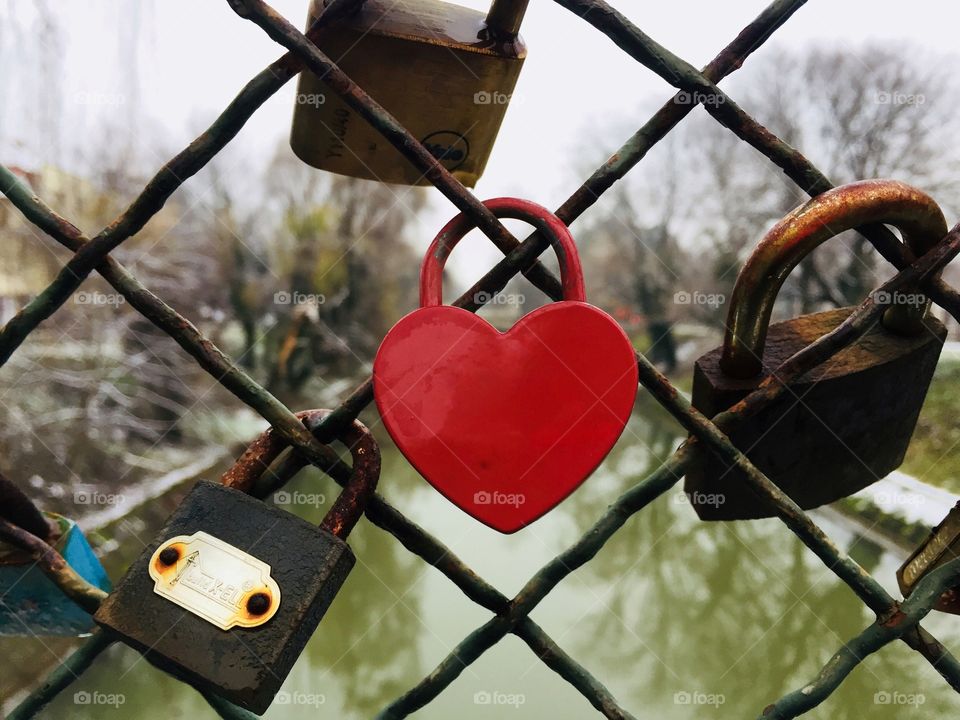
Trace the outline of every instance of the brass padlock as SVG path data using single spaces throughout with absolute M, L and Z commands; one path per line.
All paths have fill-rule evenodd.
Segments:
M 960 557 L 960 502 L 950 510 L 945 519 L 933 529 L 926 540 L 905 562 L 897 572 L 898 585 L 905 597 L 911 592 L 919 580 L 935 569 L 950 561 Z M 960 614 L 960 588 L 951 588 L 943 593 L 934 605 L 934 609 L 954 614 Z
M 95 614 L 95 621 L 167 671 L 261 715 L 268 707 L 356 561 L 345 539 L 363 513 L 379 479 L 380 452 L 370 432 L 357 421 L 339 437 L 353 456 L 353 476 L 318 527 L 247 495 L 255 480 L 285 446 L 272 429 L 263 434 L 222 478 L 220 484 L 200 481 L 166 522 L 157 539 L 148 546 Z M 329 412 L 317 410 L 299 414 L 310 419 Z
M 439 0 L 366 0 L 356 12 L 321 29 L 315 42 L 340 68 L 416 137 L 463 184 L 473 187 L 485 168 L 527 52 L 518 32 L 528 0 L 494 0 L 488 15 Z M 428 185 L 426 178 L 368 123 L 351 108 L 316 75 L 306 71 L 300 76 L 291 137 L 291 148 L 304 162 L 317 168 L 350 176 L 406 185 Z M 308 23 L 312 26 L 325 0 L 312 0 Z
M 738 425 L 729 435 L 732 443 L 803 509 L 812 508 L 851 495 L 897 468 L 902 462 L 946 336 L 945 326 L 927 313 L 929 301 L 917 292 L 896 294 L 880 322 L 856 342 L 802 377 L 777 401 Z M 829 310 L 768 325 L 778 291 L 791 270 L 818 245 L 845 230 L 871 223 L 887 223 L 900 229 L 907 244 L 918 257 L 932 248 L 948 232 L 942 212 L 929 195 L 899 182 L 872 179 L 839 187 L 814 198 L 785 217 L 762 239 L 739 274 L 729 305 L 724 344 L 696 360 L 692 404 L 710 418 L 748 395 L 783 361 L 840 325 L 854 308 Z M 746 478 L 728 464 L 703 451 L 685 478 L 685 493 L 703 520 L 748 519 L 773 516 L 774 510 L 752 490 Z

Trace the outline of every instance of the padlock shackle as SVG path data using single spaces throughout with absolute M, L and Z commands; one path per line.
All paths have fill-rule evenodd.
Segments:
M 380 470 L 380 453 L 378 445 L 369 430 L 355 419 L 337 438 L 349 448 L 353 461 L 353 471 L 350 479 L 322 521 L 321 528 L 342 539 L 346 537 L 362 516 L 369 500 L 374 494 L 378 482 Z M 260 477 L 288 446 L 287 442 L 271 427 L 255 439 L 233 465 L 221 476 L 221 484 L 249 494 Z M 296 413 L 297 418 L 306 424 L 320 421 L 332 412 L 326 409 L 313 409 Z
M 362 516 L 377 487 L 381 468 L 381 458 L 378 445 L 367 427 L 355 419 L 339 436 L 339 440 L 349 448 L 353 461 L 351 477 L 322 521 L 320 527 L 338 537 L 345 540 Z M 332 411 L 324 411 L 325 415 Z
M 730 301 L 720 367 L 729 377 L 750 378 L 762 373 L 762 359 L 770 318 L 777 295 L 788 275 L 798 263 L 823 242 L 847 230 L 866 225 L 881 223 L 892 225 L 901 231 L 904 241 L 915 257 L 920 257 L 934 247 L 947 233 L 947 223 L 937 203 L 926 193 L 898 181 L 877 179 L 857 182 L 834 188 L 815 197 L 783 218 L 760 241 L 738 275 Z M 920 331 L 929 300 L 920 307 L 890 307 L 885 313 L 883 323 L 888 329 L 903 334 L 914 334 Z
M 561 282 L 564 300 L 585 302 L 585 292 L 582 269 L 577 248 L 568 228 L 557 216 L 541 205 L 522 199 L 504 197 L 487 200 L 483 203 L 497 218 L 509 218 L 522 220 L 534 226 L 547 238 L 557 254 L 560 268 Z M 424 308 L 442 305 L 442 279 L 445 262 L 459 241 L 477 225 L 473 220 L 461 213 L 448 222 L 434 239 L 426 252 L 420 271 L 420 305 Z
M 499 41 L 508 40 L 518 36 L 524 16 L 526 12 L 529 0 L 493 0 L 489 11 L 486 17 L 486 25 L 492 36 Z

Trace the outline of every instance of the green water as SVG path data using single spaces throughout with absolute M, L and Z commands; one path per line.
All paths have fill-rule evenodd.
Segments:
M 593 561 L 564 580 L 531 615 L 562 647 L 602 681 L 626 709 L 639 718 L 753 718 L 770 702 L 810 681 L 842 643 L 873 621 L 858 599 L 777 520 L 723 525 L 699 523 L 677 488 L 629 520 Z M 362 523 L 349 540 L 358 557 L 357 566 L 284 686 L 282 699 L 265 718 L 369 718 L 428 674 L 470 632 L 491 617 L 488 612 L 472 604 L 446 578 L 370 523 Z M 597 473 L 556 511 L 514 536 L 501 536 L 466 517 L 426 485 L 377 431 L 385 448 L 381 493 L 504 593 L 512 597 L 535 571 L 579 537 L 615 498 L 655 467 L 678 443 L 676 425 L 651 404 L 643 403 L 623 439 Z M 598 716 L 586 700 L 542 663 L 521 640 L 510 635 L 465 670 L 455 682 L 413 717 L 428 719 L 467 718 L 586 718 Z M 198 693 L 153 669 L 129 648 L 115 646 L 41 715 L 50 718 L 216 718 Z M 835 720 L 939 717 L 956 715 L 960 703 L 932 668 L 900 642 L 867 659 L 826 703 L 806 717 Z M 122 566 L 137 553 L 175 503 L 181 489 L 107 531 L 121 546 L 110 563 Z M 816 517 L 826 531 L 894 593 L 894 571 L 900 560 L 825 517 Z M 24 683 L 40 675 L 36 669 L 69 649 L 63 641 L 0 638 L 1 651 Z M 925 625 L 955 650 L 960 648 L 960 619 L 948 616 L 929 617 Z M 332 492 L 332 484 L 317 473 L 303 473 L 290 488 L 306 494 Z M 324 507 L 299 507 L 297 513 L 319 522 Z M 100 704 L 82 704 L 90 696 Z

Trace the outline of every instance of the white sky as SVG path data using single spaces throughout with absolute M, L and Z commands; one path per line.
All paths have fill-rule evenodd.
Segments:
M 636 63 L 596 30 L 550 0 L 532 0 L 523 31 L 530 52 L 490 163 L 475 192 L 482 198 L 509 195 L 523 196 L 554 208 L 582 182 L 584 152 L 595 151 L 590 168 L 604 161 L 593 129 L 633 117 L 637 128 L 648 116 L 641 108 L 669 98 L 673 91 L 653 73 Z M 221 111 L 245 82 L 282 52 L 253 24 L 234 15 L 225 0 L 162 1 L 144 10 L 141 21 L 152 28 L 142 33 L 140 86 L 142 109 L 150 123 L 138 132 L 160 133 L 170 150 L 182 148 Z M 789 49 L 817 40 L 855 47 L 869 39 L 909 40 L 937 53 L 954 53 L 959 6 L 946 0 L 813 0 L 776 33 L 773 42 Z M 115 93 L 121 73 L 129 71 L 129 34 L 121 29 L 139 12 L 131 0 L 57 0 L 53 3 L 64 22 L 64 42 L 53 50 L 62 54 L 67 71 L 61 83 L 68 101 L 79 93 Z M 669 3 L 614 0 L 613 4 L 659 42 L 700 68 L 766 6 L 762 0 L 673 0 Z M 290 82 L 258 111 L 224 153 L 225 168 L 260 164 L 289 130 L 296 81 Z M 13 115 L 0 109 L 0 160 L 28 165 L 42 161 L 43 148 L 34 147 L 29 109 Z M 70 110 L 69 135 L 104 139 L 107 112 L 122 118 L 126 108 L 89 104 Z M 436 197 L 424 222 L 424 245 L 454 209 L 433 189 Z M 29 72 L 8 52 L 0 55 L 0 91 L 16 75 L 29 82 Z M 460 273 L 466 263 L 488 263 L 498 256 L 475 239 L 468 251 L 458 251 Z M 308 0 L 274 0 L 273 5 L 300 27 L 306 18 Z M 764 62 L 765 47 L 752 56 L 740 75 Z M 487 5 L 479 0 L 461 0 L 460 4 L 480 9 Z M 202 191 L 203 175 L 190 180 L 192 190 Z M 28 0 L 12 0 L 28 13 Z M 478 274 L 480 268 L 468 270 L 468 281 Z

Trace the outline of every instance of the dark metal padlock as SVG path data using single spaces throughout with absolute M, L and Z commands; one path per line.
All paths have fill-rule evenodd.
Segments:
M 268 707 L 356 561 L 345 539 L 360 517 L 376 487 L 380 468 L 380 452 L 370 432 L 356 421 L 339 439 L 350 448 L 353 459 L 353 476 L 318 527 L 247 495 L 256 479 L 286 445 L 271 429 L 258 438 L 218 483 L 198 483 L 98 610 L 94 620 L 167 670 L 261 715 Z M 318 410 L 298 414 L 302 418 L 328 413 Z
M 929 302 L 920 293 L 899 293 L 876 327 L 827 362 L 805 374 L 782 398 L 739 425 L 728 435 L 735 446 L 803 509 L 813 508 L 853 494 L 898 468 L 903 459 L 947 333 L 944 325 L 927 313 Z M 799 317 L 768 326 L 776 295 L 791 270 L 818 245 L 845 230 L 871 223 L 887 223 L 899 228 L 916 257 L 931 249 L 947 232 L 945 218 L 936 203 L 925 193 L 897 181 L 873 180 L 849 184 L 821 194 L 785 217 L 761 240 L 737 278 L 728 313 L 724 345 L 696 360 L 692 404 L 709 418 L 728 408 L 754 390 L 778 365 L 841 324 L 854 308 L 843 308 Z M 749 519 L 773 516 L 774 510 L 752 490 L 746 478 L 727 463 L 703 451 L 685 478 L 685 491 L 699 516 L 705 520 Z
M 960 502 L 950 510 L 944 520 L 932 530 L 928 538 L 904 563 L 897 572 L 899 586 L 904 596 L 908 595 L 919 581 L 930 572 L 950 561 L 960 557 Z M 942 594 L 933 609 L 954 614 L 960 614 L 960 588 L 951 588 Z
M 528 0 L 494 0 L 488 14 L 437 0 L 366 0 L 354 14 L 322 28 L 315 42 L 341 69 L 417 138 L 459 181 L 472 188 L 482 174 L 497 136 L 527 52 L 518 32 Z M 350 176 L 409 185 L 426 185 L 430 182 L 383 137 L 313 73 L 303 72 L 300 77 L 290 144 L 296 155 L 313 167 Z M 308 21 L 312 26 L 325 0 L 313 0 Z

